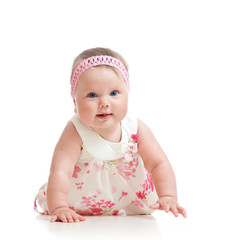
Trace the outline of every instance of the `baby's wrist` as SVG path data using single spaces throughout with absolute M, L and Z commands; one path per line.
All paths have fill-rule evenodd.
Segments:
M 159 197 L 159 199 L 168 198 L 169 198 L 173 199 L 177 201 L 177 197 L 172 195 L 163 195 Z
M 62 205 L 64 206 L 59 206 L 50 211 L 50 215 L 51 215 L 56 211 L 63 208 L 69 208 L 68 205 Z

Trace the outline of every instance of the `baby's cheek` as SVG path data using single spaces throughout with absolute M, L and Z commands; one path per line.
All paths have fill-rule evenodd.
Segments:
M 96 114 L 95 112 L 95 108 L 92 107 L 91 104 L 83 104 L 85 105 L 80 105 L 78 108 L 78 113 L 81 118 L 86 119 L 90 118 L 91 116 Z

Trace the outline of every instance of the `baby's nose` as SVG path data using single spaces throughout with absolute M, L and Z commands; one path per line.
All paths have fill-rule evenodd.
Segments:
M 100 100 L 99 107 L 102 108 L 108 108 L 109 107 L 109 103 L 107 99 L 108 98 L 103 98 L 101 99 Z

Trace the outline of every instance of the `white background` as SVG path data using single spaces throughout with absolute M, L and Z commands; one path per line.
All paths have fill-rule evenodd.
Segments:
M 34 1 L 0 1 L 0 102 L 1 116 L 0 132 L 1 172 L 0 176 L 1 192 L 1 234 L 6 239 L 21 236 L 40 238 L 65 236 L 69 239 L 80 239 L 83 235 L 87 239 L 104 238 L 107 233 L 109 237 L 128 236 L 138 239 L 154 232 L 156 239 L 211 239 L 219 237 L 231 239 L 240 239 L 239 229 L 240 199 L 239 187 L 240 133 L 239 91 L 240 69 L 240 9 L 238 1 L 205 0 L 161 1 L 102 0 Z M 155 212 L 152 218 L 101 218 L 89 218 L 86 223 L 64 225 L 60 223 L 50 224 L 47 219 L 37 216 L 33 211 L 33 201 L 39 187 L 47 180 L 54 147 L 66 123 L 73 114 L 73 105 L 70 95 L 70 75 L 73 59 L 83 50 L 98 46 L 111 48 L 124 56 L 130 67 L 131 92 L 130 109 L 134 112 L 151 127 L 173 166 L 177 178 L 179 201 L 188 211 L 188 219 L 175 218 L 162 212 Z

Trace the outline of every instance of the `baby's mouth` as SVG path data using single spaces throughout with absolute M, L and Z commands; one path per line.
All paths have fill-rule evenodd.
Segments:
M 97 114 L 97 117 L 101 119 L 109 119 L 112 115 L 112 113 L 105 113 L 103 114 Z

